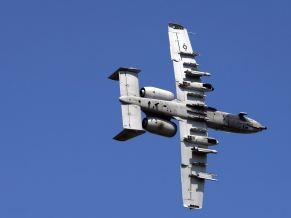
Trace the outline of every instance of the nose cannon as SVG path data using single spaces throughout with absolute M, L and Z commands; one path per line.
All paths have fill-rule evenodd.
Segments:
M 265 130 L 268 128 L 265 126 L 263 126 L 258 122 L 250 118 L 246 117 L 243 116 L 247 115 L 247 112 L 241 112 L 237 115 L 241 118 L 245 118 L 246 119 L 251 123 L 251 127 L 253 127 L 253 129 L 260 131 Z

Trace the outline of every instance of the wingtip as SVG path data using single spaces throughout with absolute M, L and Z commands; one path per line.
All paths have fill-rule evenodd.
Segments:
M 195 210 L 200 209 L 201 209 L 203 208 L 197 205 L 188 205 L 184 204 L 183 206 L 190 209 L 190 210 L 195 209 Z
M 182 25 L 174 23 L 170 23 L 169 22 L 168 27 L 175 29 L 182 29 L 182 30 L 186 28 L 182 26 Z

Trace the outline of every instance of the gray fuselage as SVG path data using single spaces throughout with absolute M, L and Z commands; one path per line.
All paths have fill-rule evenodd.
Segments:
M 172 118 L 179 120 L 179 119 L 194 119 L 198 120 L 200 119 L 206 121 L 208 127 L 217 130 L 236 133 L 255 133 L 261 131 L 266 128 L 256 121 L 252 119 L 246 117 L 219 111 L 211 107 L 203 108 L 192 107 L 188 102 L 186 102 L 175 100 L 170 101 L 139 97 L 131 96 L 122 96 L 118 99 L 123 103 L 132 104 L 140 106 L 142 111 L 147 115 L 154 116 L 170 120 Z

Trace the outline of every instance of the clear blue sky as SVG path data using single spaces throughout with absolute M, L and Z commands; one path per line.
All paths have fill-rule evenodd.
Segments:
M 95 1 L 91 0 L 74 1 L 32 1 L 2 0 L 0 8 L 0 168 L 0 218 L 38 217 L 195 217 L 290 217 L 290 141 L 288 136 L 290 129 L 290 56 L 291 52 L 290 1 L 219 1 L 215 0 L 203 1 L 129 1 Z M 195 34 L 190 37 L 194 51 L 203 54 L 197 58 L 200 69 L 212 73 L 211 77 L 203 80 L 215 86 L 215 91 L 207 95 L 206 103 L 220 110 L 235 113 L 246 110 L 249 116 L 267 126 L 268 130 L 258 134 L 250 135 L 230 134 L 211 130 L 209 135 L 219 140 L 218 155 L 209 155 L 209 172 L 217 173 L 219 182 L 206 182 L 203 210 L 191 211 L 182 206 L 180 175 L 180 146 L 178 136 L 168 139 L 148 133 L 124 143 L 111 140 L 122 128 L 118 83 L 106 78 L 120 66 L 141 68 L 139 76 L 140 86 L 153 86 L 175 92 L 173 68 L 170 57 L 167 27 L 168 22 L 180 23 Z

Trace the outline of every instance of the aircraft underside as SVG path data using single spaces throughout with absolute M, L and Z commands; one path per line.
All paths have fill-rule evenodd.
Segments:
M 203 204 L 204 188 L 204 184 L 205 180 L 218 181 L 212 177 L 217 175 L 206 172 L 208 154 L 217 154 L 218 152 L 211 148 L 219 143 L 216 139 L 209 137 L 207 128 L 229 132 L 238 133 L 257 133 L 267 128 L 251 118 L 246 117 L 247 113 L 243 112 L 236 114 L 232 114 L 216 110 L 216 109 L 205 104 L 205 92 L 210 92 L 214 90 L 213 85 L 206 83 L 202 83 L 201 77 L 211 75 L 198 69 L 198 64 L 195 58 L 200 55 L 193 52 L 187 30 L 179 24 L 169 23 L 168 29 L 170 44 L 171 57 L 174 69 L 176 92 L 176 99 L 172 92 L 153 87 L 144 87 L 139 90 L 138 74 L 141 70 L 134 68 L 127 68 L 121 67 L 108 78 L 119 82 L 120 86 L 120 97 L 122 116 L 123 130 L 113 138 L 119 141 L 125 141 L 143 134 L 147 131 L 154 134 L 167 137 L 172 137 L 177 134 L 178 129 L 176 123 L 171 120 L 173 119 L 177 120 L 179 124 L 179 141 L 181 149 L 181 171 L 182 193 L 183 205 L 190 209 L 201 209 Z M 145 113 L 146 117 L 142 120 L 141 116 L 141 110 Z

